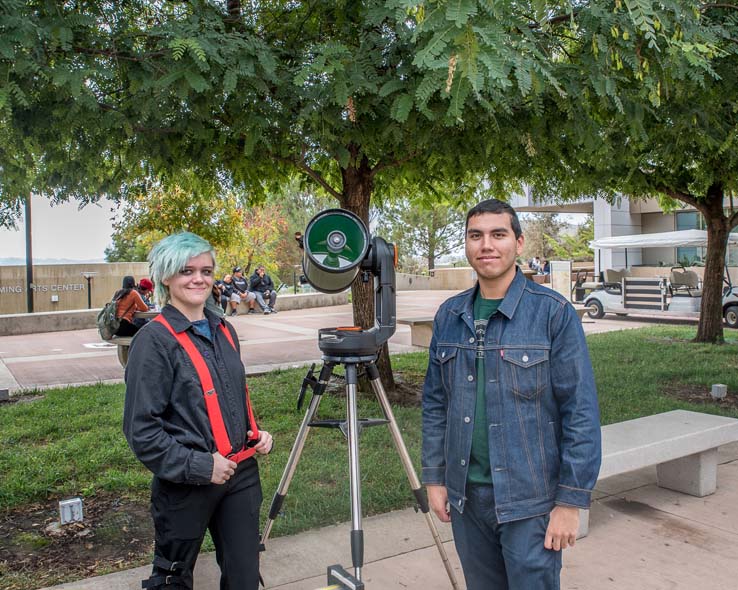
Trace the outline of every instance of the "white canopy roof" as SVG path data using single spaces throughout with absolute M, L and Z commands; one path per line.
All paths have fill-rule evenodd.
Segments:
M 638 248 L 661 247 L 707 247 L 707 231 L 694 229 L 689 230 L 610 237 L 591 241 L 589 245 L 593 248 Z M 729 245 L 738 245 L 738 234 L 731 233 L 729 239 Z

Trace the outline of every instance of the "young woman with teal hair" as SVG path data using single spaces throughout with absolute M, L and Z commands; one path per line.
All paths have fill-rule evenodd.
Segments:
M 151 500 L 155 531 L 155 552 L 151 577 L 142 583 L 144 588 L 193 588 L 192 573 L 206 529 L 210 530 L 221 571 L 221 587 L 257 590 L 259 581 L 259 543 L 258 520 L 262 494 L 255 455 L 270 453 L 273 442 L 270 433 L 259 429 L 251 407 L 236 331 L 226 322 L 212 297 L 216 256 L 211 245 L 195 234 L 184 232 L 165 237 L 152 250 L 149 256 L 151 278 L 156 286 L 155 296 L 163 311 L 140 331 L 132 341 L 126 373 L 126 396 L 124 414 L 124 432 L 134 454 L 153 474 Z

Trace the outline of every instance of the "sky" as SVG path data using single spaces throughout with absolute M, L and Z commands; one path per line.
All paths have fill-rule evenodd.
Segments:
M 113 210 L 114 204 L 104 199 L 97 204 L 90 204 L 79 210 L 77 202 L 72 202 L 51 206 L 47 198 L 35 195 L 32 199 L 32 248 L 34 260 L 41 259 L 65 259 L 91 261 L 104 259 L 104 249 L 111 244 Z M 0 258 L 25 258 L 25 220 L 20 220 L 17 224 L 17 230 L 0 229 Z

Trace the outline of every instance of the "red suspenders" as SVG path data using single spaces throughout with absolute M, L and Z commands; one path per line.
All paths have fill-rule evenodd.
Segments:
M 161 313 L 153 319 L 165 326 L 183 348 L 193 363 L 202 387 L 206 408 L 217 449 L 221 455 L 235 462 L 239 463 L 255 454 L 255 449 L 244 447 L 237 452 L 233 452 L 223 419 L 217 395 L 210 372 L 200 352 L 186 333 L 177 333 Z M 246 386 L 246 405 L 249 422 L 253 433 L 249 440 L 256 442 L 259 438 L 258 428 L 252 410 L 248 388 Z M 222 322 L 219 327 L 235 351 L 235 344 L 229 331 Z

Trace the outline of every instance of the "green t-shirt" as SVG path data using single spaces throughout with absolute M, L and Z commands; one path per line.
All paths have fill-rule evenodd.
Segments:
M 470 460 L 467 478 L 469 483 L 492 484 L 491 470 L 489 457 L 488 426 L 486 407 L 486 395 L 485 358 L 484 348 L 486 331 L 489 318 L 497 311 L 502 299 L 484 299 L 479 290 L 474 302 L 474 320 L 476 336 L 476 358 L 477 388 Z

